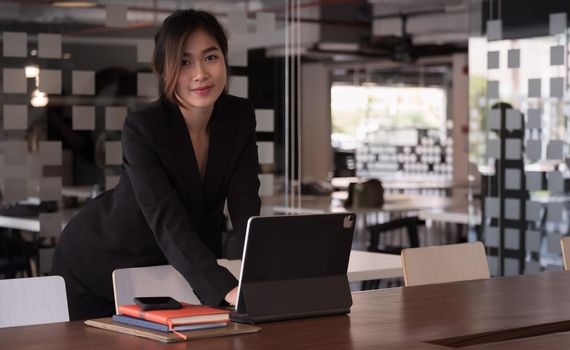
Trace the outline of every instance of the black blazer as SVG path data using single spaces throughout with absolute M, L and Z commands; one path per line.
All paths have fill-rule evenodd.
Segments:
M 258 171 L 259 167 L 255 134 L 255 114 L 248 100 L 228 95 L 223 95 L 216 101 L 209 124 L 209 148 L 205 175 L 202 183 L 188 130 L 178 106 L 162 98 L 146 107 L 127 116 L 122 133 L 123 162 L 119 184 L 112 190 L 105 192 L 91 201 L 69 222 L 60 238 L 54 258 L 54 273 L 71 280 L 68 284 L 68 297 L 71 310 L 74 294 L 91 293 L 112 302 L 112 271 L 118 268 L 171 264 L 185 277 L 202 303 L 209 305 L 219 305 L 230 290 L 237 286 L 237 280 L 224 268 L 219 266 L 215 260 L 222 255 L 222 239 L 223 211 L 226 198 L 234 230 L 242 243 L 248 218 L 259 214 L 260 208 Z

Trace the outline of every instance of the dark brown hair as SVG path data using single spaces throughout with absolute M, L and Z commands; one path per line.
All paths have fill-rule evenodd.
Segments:
M 202 30 L 213 37 L 219 46 L 223 54 L 227 72 L 229 73 L 229 67 L 227 59 L 228 45 L 226 34 L 223 28 L 214 15 L 208 12 L 200 10 L 189 9 L 185 10 L 177 10 L 165 19 L 161 27 L 155 36 L 155 47 L 153 57 L 153 72 L 158 77 L 161 92 L 165 97 L 173 102 L 180 103 L 175 95 L 175 88 L 181 65 L 181 60 L 185 41 L 189 35 L 198 30 Z

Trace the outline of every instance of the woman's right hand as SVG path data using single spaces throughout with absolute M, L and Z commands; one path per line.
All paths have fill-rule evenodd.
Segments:
M 236 287 L 229 292 L 227 294 L 225 297 L 225 301 L 229 303 L 230 305 L 234 306 L 236 305 L 237 293 L 238 288 Z

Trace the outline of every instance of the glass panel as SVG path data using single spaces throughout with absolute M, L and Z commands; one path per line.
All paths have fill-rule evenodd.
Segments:
M 20 2 L 4 2 L 0 4 L 0 36 L 2 40 L 2 55 L 0 75 L 2 81 L 0 139 L 0 187 L 2 195 L 1 215 L 32 218 L 37 221 L 28 231 L 39 231 L 42 236 L 59 236 L 58 223 L 68 221 L 85 201 L 117 185 L 121 171 L 121 131 L 126 115 L 154 101 L 160 94 L 159 84 L 151 69 L 155 33 L 164 19 L 176 9 L 203 8 L 214 13 L 227 31 L 229 42 L 228 58 L 230 70 L 228 92 L 233 95 L 248 98 L 256 111 L 258 150 L 261 163 L 260 190 L 264 206 L 261 214 L 266 214 L 271 206 L 284 202 L 285 143 L 285 58 L 286 29 L 291 25 L 284 20 L 289 3 L 275 0 L 250 1 L 110 1 L 84 2 L 93 7 L 58 7 L 48 1 L 31 4 Z M 39 217 L 40 213 L 60 211 L 62 215 Z M 42 266 L 41 271 L 48 271 L 50 266 Z
M 482 174 L 481 195 L 484 209 L 482 228 L 484 242 L 489 242 L 488 232 L 498 232 L 500 238 L 495 246 L 488 245 L 488 255 L 497 258 L 496 274 L 501 275 L 533 273 L 539 270 L 561 269 L 559 238 L 567 232 L 568 225 L 566 185 L 569 172 L 567 164 L 568 133 L 567 104 L 568 49 L 567 8 L 562 2 L 555 2 L 549 8 L 541 7 L 538 13 L 528 16 L 529 4 L 472 1 L 474 22 L 481 24 L 474 27 L 469 43 L 470 109 L 469 157 Z M 485 207 L 491 198 L 499 198 L 494 208 Z M 521 18 L 532 18 L 522 24 Z

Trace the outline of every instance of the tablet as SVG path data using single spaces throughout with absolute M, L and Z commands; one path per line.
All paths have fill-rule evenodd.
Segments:
M 251 217 L 248 222 L 242 260 L 236 309 L 230 316 L 234 321 L 251 323 L 349 313 L 352 302 L 347 275 L 347 271 L 355 225 L 355 215 L 351 213 L 336 213 L 332 214 Z

